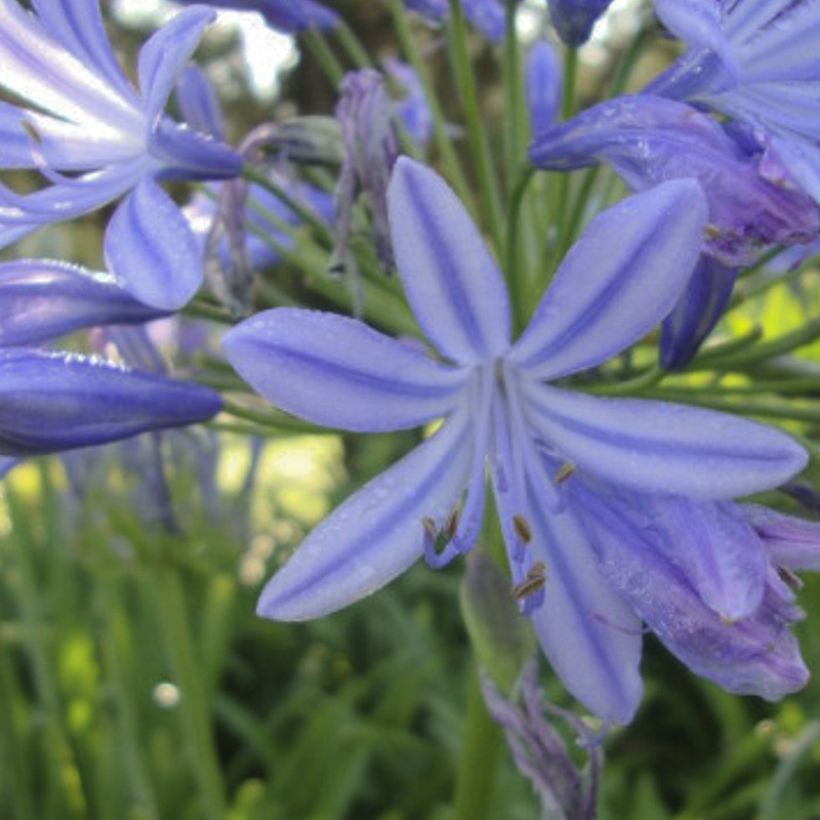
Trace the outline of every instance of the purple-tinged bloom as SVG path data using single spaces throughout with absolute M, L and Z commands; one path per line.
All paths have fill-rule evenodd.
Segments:
M 561 39 L 570 46 L 579 46 L 587 41 L 597 20 L 608 8 L 613 0 L 548 0 L 548 4 L 551 20 Z
M 110 442 L 151 430 L 181 426 L 208 420 L 221 410 L 221 398 L 209 388 L 129 370 L 105 361 L 66 353 L 48 353 L 22 348 L 0 349 L 0 455 L 15 457 L 55 452 Z
M 753 263 L 761 251 L 771 244 L 791 245 L 811 241 L 820 229 L 820 211 L 809 197 L 787 180 L 771 181 L 760 167 L 770 160 L 749 138 L 750 134 L 724 130 L 721 125 L 684 103 L 648 95 L 618 97 L 589 108 L 569 121 L 538 136 L 530 147 L 530 159 L 536 167 L 554 170 L 570 170 L 606 161 L 633 190 L 644 190 L 669 179 L 696 178 L 701 182 L 710 206 L 705 251 L 726 266 L 740 266 Z
M 387 213 L 387 189 L 392 169 L 399 155 L 399 141 L 394 119 L 394 109 L 381 75 L 372 69 L 362 69 L 345 75 L 340 88 L 340 99 L 336 108 L 336 115 L 340 125 L 345 148 L 345 154 L 335 193 L 336 220 L 334 253 L 329 266 L 331 273 L 345 273 L 354 269 L 350 248 L 355 201 L 362 195 L 366 195 L 369 203 L 377 256 L 386 272 L 392 271 L 394 264 Z
M 691 101 L 768 132 L 771 138 L 771 149 L 798 183 L 816 200 L 820 202 L 820 64 L 817 59 L 817 44 L 820 37 L 820 5 L 813 0 L 692 0 L 655 0 L 657 12 L 664 24 L 691 47 L 682 58 L 647 87 L 646 92 Z
M 625 493 L 604 493 L 578 480 L 570 486 L 568 507 L 578 516 L 594 550 L 602 576 L 675 656 L 696 672 L 735 694 L 753 694 L 773 701 L 804 686 L 808 674 L 789 626 L 803 617 L 791 591 L 768 560 L 766 550 L 735 504 L 693 504 L 676 498 Z M 746 614 L 735 618 L 730 610 L 737 609 L 738 600 L 743 601 Z M 709 587 L 714 597 L 710 606 L 703 594 Z M 676 516 L 686 521 L 683 527 L 671 523 Z M 746 577 L 751 562 L 758 566 Z M 689 539 L 695 537 L 705 539 L 694 544 Z
M 109 273 L 91 271 L 65 262 L 39 259 L 25 259 L 0 263 L 0 315 L 4 316 L 0 328 L 0 347 L 23 346 L 45 341 L 75 330 L 98 325 L 142 323 L 166 314 L 162 311 L 147 306 L 130 296 Z
M 512 592 L 535 629 L 544 652 L 568 689 L 592 711 L 611 722 L 627 722 L 640 699 L 641 618 L 600 570 L 596 553 L 567 491 L 578 481 L 595 481 L 603 494 L 616 487 L 642 498 L 662 493 L 681 497 L 685 504 L 723 500 L 779 485 L 805 466 L 806 453 L 782 432 L 727 414 L 660 402 L 598 397 L 547 384 L 598 366 L 636 342 L 670 312 L 687 283 L 699 255 L 708 206 L 693 179 L 668 182 L 625 201 L 597 217 L 564 260 L 523 335 L 513 345 L 507 291 L 494 261 L 458 198 L 434 172 L 404 157 L 396 164 L 388 194 L 390 224 L 399 273 L 417 322 L 443 361 L 438 361 L 353 319 L 321 312 L 282 308 L 261 313 L 228 332 L 223 343 L 230 363 L 257 391 L 284 410 L 322 425 L 364 433 L 412 428 L 444 416 L 440 430 L 360 490 L 317 527 L 263 591 L 258 610 L 264 617 L 297 621 L 328 614 L 380 588 L 424 555 L 433 567 L 471 549 L 479 533 L 485 504 L 485 470 L 488 463 L 514 584 Z M 761 591 L 756 574 L 745 589 L 742 576 L 727 586 L 727 599 L 713 591 L 725 612 L 747 611 Z M 719 669 L 724 646 L 698 645 L 698 649 Z M 724 561 L 746 567 L 743 556 L 733 548 Z M 772 690 L 767 678 L 759 686 L 764 695 Z
M 260 13 L 270 27 L 283 33 L 298 33 L 306 31 L 313 27 L 320 29 L 329 29 L 335 27 L 339 21 L 338 15 L 328 7 L 314 0 L 173 0 L 179 5 L 208 5 L 219 9 L 256 12 Z
M 737 269 L 726 267 L 712 257 L 703 254 L 687 287 L 672 313 L 664 321 L 661 334 L 659 360 L 662 367 L 671 370 L 682 368 L 694 357 L 700 346 L 721 318 L 729 302 L 737 275 Z
M 0 0 L 0 86 L 24 101 L 23 107 L 0 102 L 0 169 L 30 168 L 39 171 L 50 185 L 29 194 L 18 194 L 0 185 L 0 248 L 45 225 L 83 215 L 125 195 L 107 225 L 104 248 L 107 266 L 134 297 L 157 309 L 174 310 L 189 300 L 202 281 L 202 258 L 181 211 L 157 183 L 162 180 L 196 180 L 232 178 L 241 171 L 241 157 L 224 144 L 166 117 L 162 112 L 182 70 L 215 12 L 198 6 L 181 12 L 147 41 L 138 55 L 138 90 L 126 79 L 111 50 L 96 0 L 73 4 L 65 0 L 34 0 L 35 15 L 24 10 L 16 0 Z
M 539 40 L 531 48 L 527 56 L 525 71 L 525 85 L 532 135 L 537 136 L 554 125 L 560 108 L 562 89 L 562 68 L 555 49 L 547 40 Z

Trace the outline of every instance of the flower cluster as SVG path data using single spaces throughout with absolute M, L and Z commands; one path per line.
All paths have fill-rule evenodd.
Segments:
M 420 429 L 417 446 L 353 494 L 312 531 L 263 591 L 258 610 L 266 618 L 295 621 L 327 615 L 381 588 L 422 557 L 434 569 L 485 544 L 494 514 L 504 540 L 510 598 L 530 623 L 553 670 L 577 701 L 608 724 L 628 723 L 640 705 L 642 636 L 648 629 L 689 668 L 732 692 L 776 699 L 803 686 L 808 676 L 790 627 L 800 619 L 795 571 L 820 569 L 820 524 L 742 499 L 782 487 L 807 466 L 808 451 L 789 434 L 753 419 L 772 405 L 750 411 L 686 373 L 701 361 L 717 386 L 730 370 L 752 387 L 760 374 L 741 365 L 768 363 L 767 376 L 786 381 L 796 363 L 778 358 L 820 334 L 812 329 L 761 343 L 747 337 L 701 356 L 700 349 L 731 305 L 736 280 L 788 249 L 802 260 L 820 236 L 820 4 L 812 0 L 656 0 L 657 20 L 687 47 L 682 57 L 638 92 L 576 104 L 577 47 L 586 41 L 609 0 L 550 0 L 542 18 L 555 29 L 520 58 L 515 3 L 486 0 L 390 2 L 408 62 L 369 56 L 339 13 L 314 0 L 189 0 L 139 49 L 134 86 L 116 59 L 96 0 L 0 1 L 0 173 L 0 243 L 6 249 L 35 231 L 100 210 L 102 272 L 68 261 L 19 257 L 0 263 L 0 472 L 20 458 L 104 443 L 159 429 L 207 421 L 223 409 L 223 398 L 207 384 L 248 385 L 237 413 L 258 394 L 277 408 L 249 411 L 244 421 L 276 424 L 291 415 L 317 426 L 358 434 Z M 335 111 L 258 124 L 232 147 L 210 81 L 189 63 L 217 9 L 258 12 L 273 29 L 307 37 L 334 84 Z M 119 325 L 142 325 L 177 314 L 228 323 L 220 353 L 208 351 L 198 385 L 132 357 L 135 370 L 95 354 L 129 347 Z M 567 754 L 556 735 L 527 726 L 542 719 L 531 695 L 525 715 L 489 685 L 487 696 L 535 781 Z M 504 158 L 495 161 L 493 128 L 482 127 L 483 100 L 464 38 L 475 37 L 483 53 L 505 52 Z M 466 126 L 452 124 L 459 107 L 441 104 L 431 66 L 446 42 Z M 577 183 L 571 170 L 606 164 L 605 186 L 593 172 Z M 330 44 L 341 43 L 356 68 L 344 74 Z M 794 418 L 774 383 L 775 417 Z M 70 334 L 67 351 L 55 351 L 51 342 Z M 566 802 L 546 785 L 544 801 Z M 616 175 L 631 192 L 618 200 Z M 409 39 L 418 34 L 428 61 Z

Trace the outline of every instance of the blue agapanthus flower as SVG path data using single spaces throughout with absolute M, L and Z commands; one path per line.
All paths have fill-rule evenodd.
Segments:
M 327 29 L 335 27 L 339 21 L 338 15 L 328 7 L 314 0 L 203 0 L 174 0 L 177 4 L 188 5 L 207 5 L 226 10 L 248 11 L 260 13 L 271 28 L 286 33 L 297 33 L 306 31 L 313 27 L 320 29 Z
M 48 184 L 33 193 L 21 194 L 0 186 L 0 248 L 45 225 L 83 215 L 125 195 L 108 223 L 104 245 L 107 267 L 136 298 L 157 309 L 175 309 L 187 302 L 202 282 L 202 259 L 195 239 L 175 202 L 158 186 L 161 180 L 195 180 L 231 178 L 241 171 L 241 157 L 227 145 L 163 115 L 167 100 L 214 12 L 200 6 L 180 12 L 141 47 L 137 68 L 138 90 L 125 77 L 107 40 L 97 0 L 34 0 L 34 13 L 26 12 L 16 0 L 0 0 L 0 86 L 24 102 L 20 106 L 0 102 L 0 169 L 36 169 Z
M 628 722 L 640 699 L 641 620 L 645 620 L 684 661 L 730 688 L 775 697 L 802 684 L 806 674 L 787 626 L 797 615 L 771 577 L 762 544 L 750 527 L 723 528 L 723 509 L 735 521 L 732 498 L 779 485 L 805 466 L 806 453 L 783 433 L 734 416 L 662 402 L 595 397 L 564 385 L 564 379 L 599 365 L 633 344 L 670 312 L 688 281 L 699 255 L 708 206 L 695 180 L 672 181 L 629 199 L 597 217 L 565 259 L 523 335 L 513 344 L 507 291 L 494 261 L 457 197 L 433 171 L 404 157 L 395 166 L 388 193 L 390 223 L 397 264 L 410 306 L 439 360 L 350 318 L 314 311 L 282 308 L 261 313 L 228 332 L 223 343 L 230 363 L 257 391 L 283 409 L 321 425 L 359 432 L 407 429 L 444 417 L 443 426 L 408 455 L 362 488 L 318 526 L 263 591 L 258 612 L 269 619 L 300 620 L 328 614 L 380 588 L 423 555 L 435 567 L 470 549 L 479 535 L 485 503 L 486 470 L 488 465 L 512 574 L 512 592 L 535 629 L 544 652 L 570 691 L 595 713 L 610 721 Z M 626 543 L 595 530 L 595 506 L 617 521 Z M 651 507 L 657 523 L 651 535 L 632 536 L 629 521 Z M 631 569 L 645 560 L 653 575 L 649 586 Z M 665 575 L 676 581 L 674 601 L 665 599 Z M 697 549 L 690 549 L 693 527 L 703 535 Z
M 655 0 L 656 10 L 663 23 L 690 48 L 677 63 L 650 84 L 646 90 L 654 94 L 690 100 L 763 130 L 770 140 L 770 149 L 815 200 L 820 201 L 820 64 L 817 59 L 817 43 L 820 36 L 820 4 L 811 0 Z
M 500 43 L 503 39 L 506 32 L 504 4 L 499 0 L 461 0 L 461 5 L 465 16 L 476 29 L 488 40 L 493 43 Z M 442 22 L 449 16 L 449 0 L 403 0 L 405 6 L 418 14 L 428 22 L 434 24 Z

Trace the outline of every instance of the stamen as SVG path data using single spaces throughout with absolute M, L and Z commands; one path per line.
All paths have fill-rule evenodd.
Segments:
M 431 518 L 426 516 L 422 518 L 422 523 L 425 530 L 425 534 L 434 541 L 438 538 L 438 530 L 434 520 Z
M 457 532 L 460 518 L 460 510 L 457 506 L 449 515 L 443 527 L 442 531 L 447 540 L 450 541 L 454 538 Z
M 528 570 L 525 578 L 519 583 L 514 586 L 512 590 L 514 597 L 519 600 L 524 600 L 539 591 L 544 587 L 546 580 L 546 569 L 543 562 L 538 561 Z
M 512 519 L 514 530 L 519 539 L 525 544 L 529 544 L 532 539 L 532 528 L 528 521 L 523 516 L 515 514 Z
M 566 462 L 559 468 L 554 477 L 555 484 L 559 486 L 571 477 L 576 471 L 576 466 L 571 462 Z
M 784 567 L 778 567 L 777 569 L 778 575 L 783 582 L 791 589 L 796 592 L 803 588 L 803 581 L 792 571 Z

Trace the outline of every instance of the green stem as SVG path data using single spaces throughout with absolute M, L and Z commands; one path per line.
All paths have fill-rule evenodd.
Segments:
M 492 817 L 492 803 L 498 759 L 502 746 L 502 736 L 500 728 L 493 722 L 485 706 L 477 672 L 473 671 L 470 682 L 462 752 L 457 773 L 453 820 L 484 820 Z
M 503 218 L 498 183 L 494 173 L 487 133 L 482 120 L 477 89 L 468 50 L 468 38 L 466 24 L 460 0 L 450 0 L 449 43 L 454 72 L 465 117 L 468 138 L 492 241 L 498 253 L 503 253 Z
M 467 182 L 461 163 L 447 130 L 447 122 L 432 83 L 427 63 L 422 59 L 407 20 L 407 14 L 400 0 L 389 0 L 388 7 L 399 42 L 405 57 L 417 75 L 422 86 L 431 112 L 433 125 L 433 138 L 444 165 L 447 176 L 460 198 L 474 215 L 478 213 L 470 187 Z
M 517 172 L 523 147 L 521 130 L 523 101 L 522 99 L 523 85 L 520 68 L 519 43 L 516 30 L 516 20 L 517 0 L 506 0 L 506 31 L 504 43 L 503 78 L 506 105 L 504 121 L 505 129 L 505 144 L 507 180 L 508 185 L 512 185 L 517 178 Z
M 214 820 L 224 820 L 226 813 L 224 790 L 212 729 L 211 717 L 204 693 L 186 610 L 185 597 L 176 566 L 160 566 L 156 573 L 155 597 L 165 634 L 168 659 L 181 693 L 179 709 L 185 739 L 201 798 L 202 816 Z
M 333 247 L 333 235 L 330 229 L 315 212 L 290 194 L 270 178 L 265 172 L 253 165 L 245 164 L 242 170 L 243 178 L 259 186 L 274 196 L 314 230 L 328 247 Z
M 523 281 L 523 267 L 521 263 L 519 236 L 519 228 L 522 206 L 527 188 L 535 173 L 536 168 L 527 165 L 519 173 L 510 199 L 505 252 L 506 272 L 508 279 L 512 305 L 514 337 L 522 330 L 527 319 L 526 315 L 527 283 Z
M 273 411 L 265 412 L 251 409 L 229 398 L 223 398 L 223 412 L 228 415 L 285 433 L 313 435 L 336 435 L 340 432 L 329 428 L 315 426 L 295 418 Z
M 340 43 L 353 64 L 359 69 L 372 67 L 373 63 L 369 55 L 356 34 L 345 21 L 340 19 L 334 30 Z
M 320 31 L 314 27 L 307 31 L 304 35 L 304 40 L 312 55 L 335 89 L 337 88 L 344 75 L 344 70 Z

